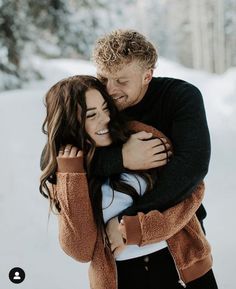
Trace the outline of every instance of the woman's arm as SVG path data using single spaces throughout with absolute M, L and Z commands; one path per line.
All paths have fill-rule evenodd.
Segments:
M 55 187 L 60 205 L 61 209 L 59 216 L 58 214 L 59 230 L 59 241 L 64 252 L 76 260 L 82 262 L 87 262 L 91 261 L 97 237 L 97 228 L 94 221 L 92 208 L 90 200 L 86 174 L 83 169 L 83 157 L 66 158 L 58 157 L 57 160 L 58 164 L 57 183 Z
M 156 210 L 153 210 L 146 214 L 140 212 L 134 216 L 123 216 L 123 221 L 125 228 L 125 232 L 126 238 L 123 240 L 126 245 L 136 244 L 137 245 L 142 246 L 153 243 L 168 239 L 182 229 L 190 220 L 196 212 L 200 205 L 202 201 L 204 194 L 204 184 L 205 183 L 201 182 L 189 197 L 180 203 L 163 212 L 162 213 Z M 117 243 L 117 233 L 118 227 L 111 226 L 110 224 L 114 224 L 114 220 L 109 220 L 107 227 L 107 231 L 110 241 L 113 245 L 113 247 L 119 247 L 122 245 L 119 239 Z
M 196 212 L 201 204 L 204 194 L 204 183 L 203 183 L 199 184 L 190 197 L 189 197 L 180 203 L 171 208 L 166 210 L 162 213 L 156 210 L 151 211 L 146 214 L 140 212 L 135 216 L 124 216 L 123 219 L 126 230 L 126 244 L 136 244 L 142 246 L 149 243 L 153 243 L 168 239 L 182 229 L 190 220 Z

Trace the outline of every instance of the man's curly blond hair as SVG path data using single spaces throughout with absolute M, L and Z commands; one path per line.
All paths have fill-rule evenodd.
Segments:
M 154 69 L 158 58 L 157 51 L 153 45 L 143 35 L 136 31 L 132 30 L 120 30 L 115 30 L 109 34 L 102 37 L 98 39 L 95 45 L 92 58 L 95 64 L 99 69 L 111 72 L 117 71 L 121 69 L 125 65 L 133 61 L 137 61 L 140 66 L 145 69 Z

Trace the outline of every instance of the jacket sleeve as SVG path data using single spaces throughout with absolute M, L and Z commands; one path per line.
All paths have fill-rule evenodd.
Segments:
M 55 187 L 61 210 L 58 216 L 59 228 L 59 243 L 65 253 L 80 262 L 90 262 L 93 254 L 97 236 L 97 229 L 94 221 L 92 208 L 89 195 L 86 173 L 83 170 L 83 161 L 82 157 L 68 158 L 64 158 L 58 157 L 57 160 L 58 164 L 57 181 Z
M 170 162 L 161 168 L 156 185 L 153 191 L 144 195 L 135 203 L 130 207 L 123 211 L 119 216 L 119 221 L 123 215 L 135 215 L 139 212 L 147 212 L 151 210 L 155 210 L 163 211 L 175 205 L 191 195 L 197 184 L 203 180 L 208 171 L 210 156 L 210 139 L 205 112 L 202 96 L 199 90 L 195 87 L 187 83 L 185 83 L 174 97 L 173 109 L 171 113 L 171 132 L 170 136 L 174 150 L 174 154 Z
M 190 220 L 196 212 L 200 205 L 202 201 L 204 194 L 204 184 L 202 181 L 193 192 L 190 197 L 187 198 L 183 201 L 171 208 L 166 210 L 162 213 L 156 210 L 153 210 L 146 214 L 140 212 L 135 216 L 124 216 L 123 218 L 126 231 L 126 237 L 125 244 L 129 245 L 134 244 L 141 246 L 148 244 L 162 241 L 168 239 L 182 229 Z

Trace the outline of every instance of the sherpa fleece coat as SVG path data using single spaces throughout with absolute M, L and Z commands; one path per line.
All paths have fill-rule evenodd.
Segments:
M 67 158 L 58 157 L 57 185 L 54 185 L 61 208 L 60 214 L 58 215 L 59 227 L 59 241 L 61 246 L 65 253 L 80 262 L 90 262 L 89 273 L 90 289 L 117 289 L 117 274 L 116 265 L 113 253 L 104 233 L 97 230 L 94 220 L 88 189 L 86 174 L 83 168 L 83 157 Z M 179 281 L 185 288 L 185 284 L 200 277 L 210 270 L 212 266 L 212 261 L 210 245 L 206 239 L 195 213 L 201 203 L 204 193 L 204 185 L 202 181 L 193 192 L 191 196 L 175 206 L 161 213 L 155 209 L 146 214 L 140 212 L 135 216 L 124 216 L 127 236 L 126 245 L 135 244 L 142 246 L 147 244 L 166 240 L 168 245 L 169 250 L 174 260 L 179 277 Z M 154 136 L 163 137 L 161 133 L 152 127 L 135 122 L 132 128 L 138 131 L 144 130 L 152 132 Z

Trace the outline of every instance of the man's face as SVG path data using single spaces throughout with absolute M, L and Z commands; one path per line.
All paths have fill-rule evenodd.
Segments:
M 97 76 L 106 86 L 108 92 L 110 96 L 114 99 L 115 103 L 119 110 L 122 110 L 126 108 L 134 105 L 141 101 L 146 92 L 149 83 L 152 77 L 152 69 L 145 69 L 140 67 L 136 61 L 124 65 L 119 71 L 112 73 L 103 70 L 97 69 Z

